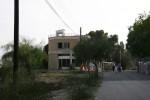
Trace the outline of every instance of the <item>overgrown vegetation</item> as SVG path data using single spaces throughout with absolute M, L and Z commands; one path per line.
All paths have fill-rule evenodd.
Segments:
M 100 79 L 96 78 L 96 74 L 92 72 L 90 73 L 90 77 L 88 77 L 87 72 L 82 72 L 73 70 L 75 66 L 76 65 L 70 65 L 70 69 L 74 71 L 66 70 L 68 71 L 49 71 L 42 69 L 43 67 L 43 62 L 46 62 L 46 58 L 47 56 L 45 52 L 43 52 L 42 47 L 39 45 L 34 45 L 30 42 L 33 42 L 24 38 L 20 43 L 19 46 L 19 68 L 17 71 L 17 75 L 18 75 L 15 83 L 15 87 L 14 89 L 13 78 L 13 62 L 12 64 L 13 58 L 13 45 L 10 43 L 6 45 L 3 46 L 3 47 L 5 51 L 4 55 L 2 57 L 2 66 L 0 69 L 0 100 L 40 100 L 51 99 L 53 95 L 51 95 L 51 92 L 55 90 L 64 89 L 70 93 L 70 100 L 87 100 L 91 98 L 92 98 L 93 90 L 92 88 L 97 86 Z
M 133 25 L 130 26 L 128 30 L 129 30 L 127 42 L 127 48 L 131 53 L 134 57 L 138 58 L 142 58 L 145 57 L 150 56 L 150 51 L 149 53 L 150 49 L 149 47 L 150 41 L 149 42 L 150 36 L 150 13 L 147 14 L 145 11 L 144 13 L 140 14 L 133 24 Z
M 50 92 L 51 91 L 56 89 L 49 83 L 41 82 L 35 82 L 34 84 L 28 83 L 18 83 L 20 84 L 16 87 L 18 88 L 17 92 L 14 92 L 13 88 L 10 86 L 4 86 L 0 88 L 0 99 L 3 100 L 43 100 L 45 97 L 46 93 Z
M 52 99 L 53 95 L 51 95 L 51 92 L 55 90 L 64 89 L 67 91 L 69 100 L 89 100 L 93 97 L 93 93 L 95 89 L 99 84 L 100 80 L 99 78 L 95 78 L 95 73 L 91 72 L 91 78 L 88 78 L 87 72 L 75 71 L 77 70 L 71 71 L 70 70 L 64 71 L 55 71 L 39 70 L 34 72 L 34 78 L 29 76 L 28 75 L 27 71 L 26 71 L 23 69 L 19 70 L 19 78 L 17 86 L 17 92 L 14 92 L 13 88 L 12 87 L 12 78 L 10 74 L 10 69 L 5 69 L 7 73 L 9 72 L 9 74 L 8 76 L 5 74 L 7 77 L 4 81 L 0 80 L 0 100 L 41 100 Z
M 71 97 L 70 100 L 91 100 L 93 97 L 93 93 L 100 84 L 100 78 L 97 78 L 95 73 L 93 72 L 91 72 L 91 77 L 89 78 L 87 74 L 87 72 L 80 72 L 79 74 L 75 74 L 71 76 L 68 77 L 67 82 L 68 87 L 68 91 Z
M 53 86 L 45 83 L 36 82 L 35 79 L 35 70 L 40 69 L 43 67 L 43 60 L 46 59 L 47 56 L 46 55 L 44 51 L 43 53 L 42 46 L 40 45 L 34 45 L 32 42 L 32 40 L 29 40 L 25 38 L 23 38 L 19 44 L 19 68 L 17 71 L 18 76 L 17 76 L 15 84 L 13 84 L 13 52 L 14 54 L 13 47 L 14 47 L 12 43 L 9 43 L 1 47 L 5 50 L 3 51 L 5 51 L 2 57 L 2 64 L 0 70 L 0 99 L 5 100 L 32 100 L 38 96 L 39 96 L 40 93 L 41 97 L 46 92 L 53 89 Z
M 44 100 L 44 98 L 46 98 L 45 94 L 52 92 L 50 91 L 61 89 L 62 87 L 62 85 L 57 86 L 54 84 L 50 82 L 41 81 L 37 81 L 35 80 L 37 75 L 35 74 L 40 74 L 40 72 L 39 72 L 32 73 L 36 75 L 29 75 L 27 71 L 23 69 L 20 69 L 18 73 L 19 75 L 16 86 L 17 88 L 17 89 L 15 92 L 12 86 L 12 70 L 7 68 L 3 69 L 1 69 L 2 74 L 0 75 L 3 75 L 2 79 L 0 81 L 0 100 Z
M 96 71 L 94 72 L 98 73 L 98 64 L 104 62 L 115 62 L 116 66 L 117 65 L 121 63 L 122 68 L 125 69 L 129 69 L 129 67 L 132 67 L 132 62 L 133 60 L 130 54 L 124 47 L 125 47 L 123 42 L 118 43 L 118 35 L 109 35 L 102 30 L 95 30 L 97 31 L 92 31 L 87 34 L 87 37 L 83 37 L 80 42 L 78 42 L 74 49 L 75 57 L 76 57 L 76 61 L 79 65 L 83 63 L 84 65 L 88 67 L 88 63 L 91 62 L 93 63 L 96 68 Z
M 98 63 L 106 60 L 109 61 L 110 61 L 110 58 L 112 58 L 113 50 L 115 46 L 116 43 L 118 43 L 118 36 L 116 35 L 112 35 L 108 36 L 108 33 L 106 33 L 102 30 L 99 30 L 95 31 L 91 31 L 88 33 L 88 37 L 84 38 L 81 38 L 81 41 L 77 43 L 77 44 L 74 49 L 75 56 L 76 58 L 76 62 L 77 60 L 79 64 L 84 63 L 84 65 L 85 65 L 90 62 L 92 62 L 96 68 L 95 72 L 97 73 L 97 78 L 98 76 Z

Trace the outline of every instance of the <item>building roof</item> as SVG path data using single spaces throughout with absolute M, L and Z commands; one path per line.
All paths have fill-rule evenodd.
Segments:
M 49 37 L 49 40 L 62 39 L 79 39 L 81 37 L 79 36 L 56 36 L 54 37 Z

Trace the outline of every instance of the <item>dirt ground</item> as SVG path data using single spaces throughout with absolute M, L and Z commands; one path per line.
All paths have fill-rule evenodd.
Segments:
M 57 76 L 53 76 L 47 74 L 47 73 L 43 73 L 39 75 L 37 75 L 36 80 L 36 81 L 40 82 L 51 83 L 53 85 L 55 86 L 53 87 L 58 87 L 63 84 L 61 83 L 66 79 L 63 77 Z M 46 100 L 69 100 L 69 97 L 67 91 L 64 89 L 59 89 L 57 90 L 51 91 L 50 93 L 46 94 Z

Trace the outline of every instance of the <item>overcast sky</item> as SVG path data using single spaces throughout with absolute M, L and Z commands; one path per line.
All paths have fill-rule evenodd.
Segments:
M 119 41 L 123 41 L 125 44 L 126 42 L 128 31 L 128 26 L 132 25 L 135 21 L 135 20 L 138 16 L 138 14 L 143 13 L 145 10 L 146 12 L 150 11 L 150 0 L 48 0 L 51 4 L 53 7 L 61 17 L 73 31 L 72 31 L 67 27 L 64 24 L 56 15 L 47 4 L 44 0 L 19 0 L 20 4 L 20 36 L 26 37 L 31 39 L 35 39 L 35 42 L 38 43 L 42 42 L 44 46 L 48 41 L 48 37 L 50 36 L 54 36 L 55 35 L 55 31 L 59 29 L 65 29 L 66 35 L 74 35 L 79 34 L 79 27 L 82 27 L 82 31 L 84 35 L 90 31 L 101 30 L 103 30 L 109 34 L 117 34 L 119 37 Z M 14 11 L 14 0 L 0 0 L 0 46 L 1 46 L 9 42 L 13 42 L 13 34 L 14 25 L 13 27 Z M 0 49 L 0 58 L 2 54 L 3 53 L 1 47 Z

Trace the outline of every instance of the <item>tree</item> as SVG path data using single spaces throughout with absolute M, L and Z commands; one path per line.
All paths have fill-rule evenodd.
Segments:
M 48 59 L 44 59 L 43 62 L 43 67 L 44 69 L 48 69 Z M 47 43 L 44 47 L 43 51 L 43 53 L 44 51 L 47 56 L 48 58 L 48 45 Z
M 122 53 L 122 57 L 121 62 L 123 70 L 128 69 L 129 69 L 134 66 L 133 61 L 133 59 L 130 52 L 127 50 L 126 50 Z
M 74 51 L 76 59 L 76 62 L 81 64 L 82 63 L 86 63 L 86 60 L 87 62 L 90 58 L 90 54 L 89 56 L 90 51 L 89 47 L 90 49 L 90 45 L 87 45 L 91 43 L 90 42 L 88 39 L 82 39 L 82 41 L 78 42 L 76 46 L 74 47 Z
M 107 58 L 107 62 L 108 61 L 118 62 L 119 55 L 119 51 L 118 50 L 120 47 L 118 43 L 118 35 L 114 34 L 116 35 L 111 35 L 109 36 L 109 40 L 111 48 L 109 49 L 111 49 L 111 53 L 109 58 Z
M 44 47 L 43 51 L 48 55 L 48 45 L 47 43 Z
M 125 51 L 124 46 L 124 44 L 121 40 L 120 44 L 116 44 L 113 51 L 115 51 L 113 53 L 113 57 L 112 57 L 114 62 L 116 62 L 116 64 L 122 63 L 121 62 L 122 58 L 123 60 L 122 56 L 124 53 L 124 49 Z
M 139 58 L 143 57 L 150 56 L 150 46 L 149 48 L 150 44 L 149 46 L 150 42 L 149 40 L 150 38 L 150 14 L 142 13 L 144 14 L 140 14 L 138 18 L 134 23 L 133 25 L 129 27 L 129 32 L 127 42 L 127 48 L 131 53 L 134 57 L 139 57 Z
M 46 59 L 47 56 L 45 52 L 43 52 L 42 47 L 43 46 L 37 45 L 33 45 L 31 40 L 26 40 L 28 39 L 23 38 L 21 42 L 19 44 L 19 67 L 25 67 L 23 68 L 27 69 L 28 73 L 31 74 L 32 69 L 37 69 L 41 68 L 43 64 L 43 60 Z M 5 51 L 4 55 L 2 57 L 2 61 L 4 61 L 11 62 L 10 65 L 10 66 L 14 64 L 12 64 L 13 46 L 10 42 L 9 44 L 8 44 L 4 46 L 3 47 Z
M 98 71 L 97 64 L 100 60 L 100 62 L 109 58 L 112 53 L 112 43 L 114 46 L 116 39 L 113 40 L 112 37 L 114 38 L 118 37 L 116 35 L 111 37 L 108 36 L 108 33 L 106 33 L 102 30 L 98 30 L 94 32 L 95 31 L 92 31 L 87 34 L 91 37 L 89 38 L 87 38 L 81 39 L 81 41 L 77 43 L 77 44 L 74 49 L 75 56 L 77 61 L 79 61 L 81 63 L 91 62 L 95 65 L 97 74 L 96 75 L 98 78 Z
M 112 61 L 116 63 L 117 64 L 121 63 L 120 62 L 120 45 L 118 44 L 117 43 L 114 47 L 113 51 L 112 52 Z

